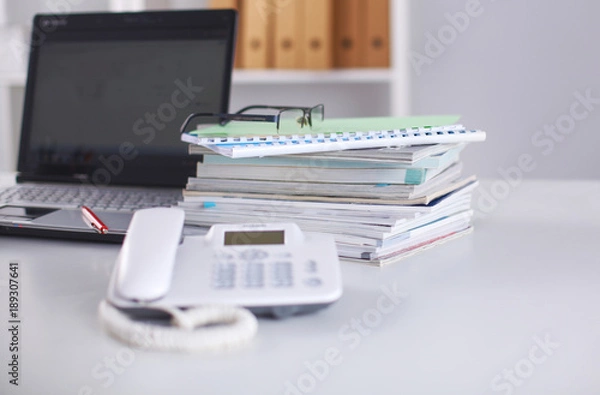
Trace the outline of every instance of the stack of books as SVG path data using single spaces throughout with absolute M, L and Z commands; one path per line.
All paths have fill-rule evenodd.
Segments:
M 352 148 L 314 152 L 316 148 L 308 145 L 301 153 L 256 157 L 228 157 L 218 153 L 213 141 L 201 140 L 202 145 L 190 144 L 190 154 L 203 154 L 203 159 L 197 164 L 197 176 L 190 178 L 180 205 L 186 212 L 186 223 L 193 225 L 208 227 L 216 223 L 271 222 L 295 222 L 305 231 L 329 233 L 335 237 L 340 259 L 376 265 L 391 263 L 414 253 L 463 235 L 472 230 L 471 194 L 477 184 L 475 176 L 463 176 L 460 155 L 468 143 L 455 138 L 457 142 L 357 149 Z

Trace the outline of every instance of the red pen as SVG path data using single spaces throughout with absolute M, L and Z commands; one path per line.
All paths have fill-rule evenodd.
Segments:
M 85 206 L 81 206 L 82 216 L 83 220 L 87 225 L 101 234 L 108 234 L 108 227 L 96 216 L 92 210 Z

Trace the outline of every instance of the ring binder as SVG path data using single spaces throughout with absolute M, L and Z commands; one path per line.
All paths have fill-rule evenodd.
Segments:
M 181 134 L 181 140 L 188 143 L 201 145 L 223 155 L 234 158 L 254 157 L 305 153 L 394 146 L 468 142 L 474 142 L 485 141 L 486 133 L 482 131 L 465 129 L 462 125 L 445 126 L 426 128 L 414 128 L 380 131 L 305 134 L 307 135 L 280 135 L 236 137 L 202 137 L 187 133 Z

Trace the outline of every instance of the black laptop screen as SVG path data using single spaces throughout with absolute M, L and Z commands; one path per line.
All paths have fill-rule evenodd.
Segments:
M 188 176 L 193 175 L 198 158 L 187 155 L 187 146 L 179 140 L 179 126 L 190 112 L 226 112 L 228 108 L 235 14 L 231 12 L 210 11 L 190 12 L 127 14 L 104 14 L 92 24 L 81 23 L 92 15 L 73 15 L 64 18 L 66 24 L 45 35 L 36 48 L 34 34 L 26 98 L 19 167 L 22 176 L 29 176 L 34 179 L 81 180 L 98 185 L 116 184 L 170 186 L 184 186 Z M 134 23 L 123 19 L 123 15 L 150 17 Z

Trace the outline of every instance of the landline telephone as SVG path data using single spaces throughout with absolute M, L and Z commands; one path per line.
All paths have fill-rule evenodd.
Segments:
M 111 277 L 106 301 L 101 307 L 101 313 L 119 314 L 121 322 L 127 313 L 137 314 L 163 310 L 177 319 L 183 319 L 181 313 L 199 306 L 243 306 L 257 315 L 268 315 L 281 318 L 296 314 L 311 312 L 327 306 L 339 299 L 343 291 L 338 258 L 333 236 L 302 231 L 295 223 L 282 223 L 217 224 L 212 226 L 206 235 L 182 236 L 185 212 L 177 208 L 152 208 L 137 211 L 132 219 Z

